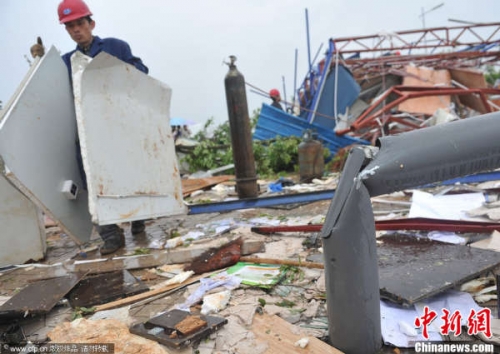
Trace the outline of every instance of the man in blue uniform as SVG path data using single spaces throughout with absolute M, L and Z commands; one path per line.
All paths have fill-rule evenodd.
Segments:
M 81 0 L 63 0 L 58 7 L 58 15 L 61 24 L 64 24 L 67 31 L 70 36 L 77 44 L 76 49 L 63 55 L 62 58 L 67 66 L 71 77 L 71 56 L 75 51 L 79 51 L 90 57 L 94 57 L 103 51 L 116 57 L 121 60 L 134 66 L 139 70 L 147 74 L 149 69 L 142 63 L 140 58 L 134 56 L 128 43 L 122 40 L 114 38 L 101 38 L 92 34 L 92 32 L 95 27 L 95 21 L 91 18 L 92 14 L 85 2 Z M 125 241 L 123 230 L 116 224 L 109 225 L 97 226 L 98 232 L 105 244 L 100 249 L 101 254 L 110 254 L 125 246 Z M 132 234 L 138 234 L 145 231 L 145 226 L 144 221 L 133 221 L 131 228 Z M 79 143 L 77 141 L 77 158 L 84 182 L 86 185 L 86 179 L 82 163 Z

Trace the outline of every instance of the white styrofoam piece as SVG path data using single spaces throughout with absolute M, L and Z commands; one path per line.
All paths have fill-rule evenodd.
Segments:
M 44 257 L 46 249 L 46 237 L 43 219 L 40 209 L 25 196 L 16 188 L 8 182 L 4 176 L 0 174 L 0 223 L 1 227 L 0 238 L 0 266 L 5 266 L 18 264 L 22 264 L 30 260 L 38 261 Z
M 6 178 L 53 220 L 57 222 L 61 229 L 78 243 L 85 243 L 90 239 L 92 225 L 88 207 L 87 193 L 81 189 L 82 183 L 77 164 L 75 151 L 76 121 L 73 96 L 67 68 L 55 47 L 51 47 L 34 68 L 31 68 L 10 102 L 0 122 L 0 155 L 7 169 Z M 80 192 L 76 200 L 68 200 L 61 190 L 65 180 L 73 180 L 80 188 Z
M 141 72 L 132 66 L 104 52 L 91 59 L 77 51 L 72 58 L 74 96 L 76 113 L 84 166 L 86 171 L 89 195 L 89 208 L 93 222 L 102 225 L 186 213 L 186 208 L 183 202 L 181 181 L 169 119 L 169 113 L 171 90 L 168 86 Z

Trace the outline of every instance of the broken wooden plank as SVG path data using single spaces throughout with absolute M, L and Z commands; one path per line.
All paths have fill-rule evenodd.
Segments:
M 184 267 L 184 271 L 192 271 L 196 274 L 204 273 L 223 268 L 236 264 L 241 256 L 241 251 L 242 241 L 240 237 L 221 246 L 210 248 L 201 255 L 197 257 Z
M 470 88 L 487 88 L 488 86 L 482 71 L 473 69 L 456 68 L 454 69 L 449 69 L 450 74 L 452 79 L 456 81 L 465 87 Z M 482 114 L 488 113 L 488 111 L 480 97 L 476 95 L 459 95 L 458 99 L 462 104 Z
M 195 191 L 207 188 L 229 180 L 235 177 L 231 175 L 224 175 L 220 176 L 216 176 L 204 178 L 192 179 L 181 179 L 183 196 L 185 197 Z
M 28 285 L 4 303 L 0 308 L 0 322 L 12 323 L 14 319 L 21 319 L 28 316 L 33 316 L 47 314 L 85 275 L 85 273 L 76 273 L 37 282 Z
M 253 263 L 260 264 L 267 264 L 286 265 L 293 266 L 310 268 L 323 269 L 325 264 L 317 262 L 298 261 L 283 259 L 260 258 L 254 257 L 240 257 L 240 261 L 243 262 Z
M 257 341 L 261 341 L 267 343 L 268 347 L 264 353 L 273 353 L 290 354 L 299 352 L 302 353 L 323 353 L 342 354 L 342 352 L 317 338 L 303 334 L 301 329 L 275 315 L 264 314 L 260 315 L 256 314 L 252 323 L 251 330 L 254 334 Z M 308 345 L 303 349 L 294 345 L 297 341 L 305 337 L 309 339 Z
M 111 302 L 116 300 L 146 292 L 150 290 L 143 282 L 135 278 L 131 273 L 126 270 L 112 272 L 96 275 L 86 277 L 79 282 L 66 296 L 72 308 L 85 307 L 89 308 L 93 306 Z
M 161 287 L 157 289 L 152 290 L 139 294 L 115 301 L 105 304 L 94 307 L 96 312 L 101 311 L 108 310 L 128 305 L 140 301 L 144 300 L 157 295 L 164 294 L 166 295 L 167 292 L 177 290 L 188 285 L 190 285 L 197 282 L 201 279 L 205 277 L 212 275 L 210 274 L 203 274 L 190 278 L 181 283 L 177 284 L 172 284 Z
M 16 271 L 16 275 L 22 276 L 29 280 L 44 279 L 60 276 L 73 272 L 85 271 L 89 274 L 96 274 L 114 271 L 139 269 L 156 267 L 161 265 L 168 264 L 186 263 L 191 261 L 205 252 L 209 248 L 205 245 L 192 245 L 187 248 L 168 250 L 150 254 L 137 256 L 120 257 L 108 259 L 100 259 L 82 262 L 78 261 L 65 262 L 61 264 L 40 268 L 36 267 L 30 268 L 20 269 Z M 259 240 L 244 240 L 241 249 L 241 254 L 246 255 L 264 251 L 264 242 Z M 220 242 L 228 242 L 221 239 L 216 239 Z

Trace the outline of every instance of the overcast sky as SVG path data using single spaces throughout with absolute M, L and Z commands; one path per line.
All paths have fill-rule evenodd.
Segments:
M 381 31 L 399 31 L 423 28 L 421 11 L 431 9 L 444 1 L 436 0 L 404 1 L 400 0 L 205 0 L 86 0 L 96 22 L 95 36 L 121 38 L 129 43 L 134 55 L 141 57 L 150 70 L 150 75 L 172 87 L 171 117 L 181 117 L 202 123 L 212 116 L 219 123 L 228 120 L 224 84 L 228 68 L 223 62 L 230 55 L 238 56 L 237 66 L 247 82 L 266 91 L 274 87 L 283 92 L 283 76 L 285 77 L 287 97 L 292 96 L 295 68 L 295 50 L 298 49 L 297 85 L 307 72 L 308 64 L 305 9 L 308 8 L 311 57 L 315 54 L 322 43 L 325 50 L 329 38 L 376 34 Z M 0 0 L 0 48 L 2 58 L 0 68 L 0 99 L 5 105 L 21 82 L 29 67 L 25 57 L 30 55 L 29 48 L 40 35 L 46 47 L 54 46 L 62 53 L 72 50 L 76 46 L 56 17 L 59 0 Z M 456 26 L 462 25 L 448 20 L 453 19 L 475 22 L 499 22 L 500 0 L 446 0 L 443 6 L 425 15 L 425 27 Z M 247 86 L 247 97 L 250 113 L 268 99 L 251 92 Z

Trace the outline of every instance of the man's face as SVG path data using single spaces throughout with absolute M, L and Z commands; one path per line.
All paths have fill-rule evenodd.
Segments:
M 76 43 L 82 47 L 88 46 L 92 41 L 92 31 L 95 26 L 95 22 L 91 21 L 89 22 L 87 18 L 81 18 L 66 23 L 65 26 L 67 31 L 71 37 Z

